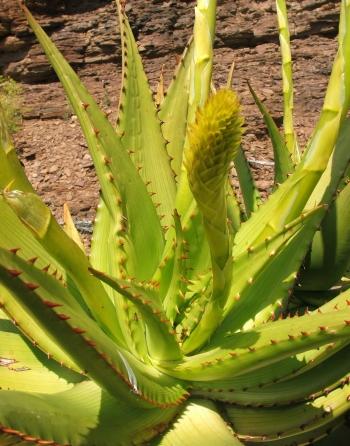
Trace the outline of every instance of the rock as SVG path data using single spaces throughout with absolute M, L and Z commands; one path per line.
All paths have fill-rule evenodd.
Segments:
M 55 165 L 51 166 L 49 169 L 49 173 L 54 173 L 58 171 L 59 170 L 59 166 Z
M 0 41 L 0 51 L 4 53 L 9 53 L 16 52 L 20 50 L 25 47 L 25 43 L 23 40 L 16 36 L 12 35 L 8 35 Z M 0 36 L 1 34 L 1 27 L 0 29 Z
M 32 0 L 27 3 L 44 28 L 48 32 L 71 63 L 77 66 L 88 63 L 97 64 L 104 62 L 120 62 L 120 44 L 115 32 L 117 28 L 115 5 L 113 0 Z M 135 0 L 127 5 L 127 9 L 134 32 L 139 41 L 143 56 L 151 59 L 171 54 L 182 50 L 192 26 L 194 0 L 186 1 L 166 1 L 150 0 L 146 3 L 142 0 Z M 49 65 L 42 57 L 42 52 L 36 44 L 32 33 L 28 28 L 16 0 L 0 0 L 0 65 L 5 73 L 25 82 L 33 83 L 54 78 Z M 233 3 L 229 0 L 220 0 L 218 10 L 217 46 L 233 48 L 255 47 L 260 44 L 277 41 L 275 19 L 274 2 L 263 0 L 257 1 L 239 0 Z M 303 0 L 289 2 L 293 15 L 291 30 L 292 39 L 312 34 L 335 36 L 337 32 L 338 0 Z

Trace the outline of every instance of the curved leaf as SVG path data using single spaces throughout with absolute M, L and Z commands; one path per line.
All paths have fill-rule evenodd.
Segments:
M 258 191 L 255 185 L 249 165 L 242 147 L 241 147 L 234 161 L 234 165 L 236 170 L 238 179 L 244 202 L 245 213 L 247 217 L 250 217 L 253 212 L 257 211 L 260 200 L 260 196 Z
M 168 153 L 172 159 L 171 164 L 173 170 L 176 176 L 181 175 L 181 167 L 183 159 L 183 152 L 187 128 L 187 120 L 189 96 L 190 76 L 190 69 L 193 56 L 194 46 L 193 39 L 188 44 L 182 56 L 172 81 L 166 92 L 164 100 L 160 106 L 159 113 L 159 117 L 162 122 L 162 131 L 164 136 L 167 141 L 167 149 Z
M 350 232 L 348 223 L 350 216 L 350 184 L 347 184 L 341 191 L 331 206 L 323 221 L 320 229 L 315 235 L 309 256 L 306 260 L 304 267 L 301 273 L 300 282 L 302 289 L 307 290 L 327 290 L 336 284 L 341 278 L 346 271 L 350 261 Z
M 283 309 L 296 278 L 296 273 L 300 267 L 312 239 L 314 233 L 326 209 L 319 208 L 302 216 L 286 226 L 283 230 L 268 241 L 256 247 L 252 246 L 248 248 L 246 253 L 242 254 L 235 259 L 233 266 L 233 280 L 230 292 L 230 297 L 225 308 L 225 318 L 210 342 L 211 346 L 220 341 L 227 331 L 243 328 L 247 329 L 261 324 L 277 316 Z
M 165 226 L 171 226 L 176 192 L 174 174 L 171 168 L 170 161 L 166 148 L 166 142 L 161 131 L 161 123 L 157 115 L 156 109 L 133 34 L 123 7 L 121 7 L 121 2 L 118 0 L 119 20 L 121 30 L 123 67 L 122 83 L 118 119 L 118 129 L 122 135 L 121 140 L 126 150 L 130 151 L 132 159 L 150 193 Z
M 29 23 L 46 53 L 60 80 L 79 120 L 91 154 L 101 186 L 103 198 L 110 212 L 117 241 L 117 234 L 126 232 L 129 243 L 129 259 L 130 263 L 129 274 L 136 277 L 140 280 L 150 279 L 159 263 L 164 244 L 163 232 L 154 206 L 148 191 L 115 130 L 81 82 L 78 77 L 24 5 L 21 5 Z M 119 209 L 116 205 L 121 200 L 120 204 L 123 211 L 123 219 L 121 219 Z M 148 252 L 148 262 L 142 261 L 144 252 Z M 140 221 L 145 223 L 139 226 Z
M 199 354 L 188 357 L 175 366 L 167 366 L 166 370 L 171 375 L 186 380 L 202 381 L 223 380 L 235 377 L 277 362 L 301 352 L 340 340 L 346 340 L 350 333 L 350 308 L 345 310 L 340 310 L 329 313 L 307 315 L 265 324 L 257 329 L 234 333 L 228 337 L 217 347 Z
M 218 444 L 221 446 L 240 446 L 242 445 L 229 427 L 221 417 L 215 405 L 211 401 L 197 400 L 193 400 L 186 405 L 176 420 L 162 439 L 152 443 L 152 446 L 202 446 L 206 443 L 209 445 Z
M 177 405 L 188 396 L 186 391 L 179 381 L 163 375 L 154 368 L 143 363 L 108 337 L 94 321 L 72 300 L 64 287 L 41 271 L 13 254 L 0 249 L 0 277 L 3 284 L 12 294 L 16 301 L 33 320 L 37 322 L 67 355 L 88 375 L 114 396 L 123 398 L 132 405 L 138 405 L 150 407 L 159 406 Z M 3 298 L 3 307 L 13 309 L 11 300 L 6 298 L 6 294 Z M 17 324 L 21 327 L 20 319 Z
M 50 359 L 34 345 L 22 336 L 12 322 L 4 317 L 0 314 L 0 384 L 2 389 L 44 393 L 57 393 L 72 388 L 74 384 L 84 380 L 83 376 L 75 373 L 69 370 Z
M 117 319 L 114 306 L 105 292 L 101 284 L 90 275 L 88 270 L 89 266 L 89 262 L 87 257 L 79 247 L 62 229 L 58 224 L 47 206 L 34 194 L 17 191 L 3 192 L 3 195 L 5 200 L 23 223 L 32 233 L 46 251 L 62 265 L 79 290 L 82 298 L 93 315 L 101 324 L 106 331 L 113 335 L 117 324 Z M 99 296 L 98 301 L 95 296 Z
M 4 189 L 8 186 L 25 191 L 32 192 L 33 190 L 32 186 L 27 178 L 24 170 L 17 157 L 15 148 L 11 137 L 8 131 L 3 109 L 0 102 L 0 189 Z
M 196 396 L 217 400 L 232 404 L 237 404 L 245 406 L 267 407 L 270 406 L 288 406 L 299 401 L 313 399 L 328 393 L 333 389 L 348 382 L 348 372 L 350 368 L 350 347 L 345 347 L 328 359 L 314 367 L 300 374 L 276 383 L 272 383 L 251 388 L 246 387 L 242 389 L 235 387 L 235 380 L 227 381 L 217 381 L 201 383 L 197 382 L 192 384 L 193 389 L 192 394 Z M 278 363 L 274 366 L 278 369 Z
M 0 436 L 1 446 L 4 437 L 11 441 L 10 445 L 48 445 L 55 444 L 75 446 L 89 446 L 93 445 L 104 446 L 124 446 L 128 444 L 140 445 L 160 433 L 176 414 L 178 408 L 158 409 L 144 409 L 136 408 L 127 404 L 121 399 L 115 399 L 102 390 L 92 382 L 77 384 L 73 389 L 53 395 L 30 394 L 23 392 L 8 391 L 0 390 L 0 431 L 4 436 Z
M 294 163 L 300 162 L 300 155 L 298 145 L 294 129 L 293 120 L 293 110 L 294 106 L 293 101 L 293 86 L 292 65 L 292 61 L 290 43 L 290 37 L 286 5 L 285 0 L 276 0 L 277 17 L 278 21 L 280 46 L 282 62 L 282 73 L 283 91 L 284 103 L 283 124 L 286 143 L 286 147 Z
M 248 82 L 248 86 L 253 97 L 262 115 L 270 137 L 273 149 L 275 166 L 274 169 L 274 181 L 276 185 L 284 182 L 293 170 L 292 154 L 288 151 L 288 149 L 280 134 L 276 124 L 265 106 L 260 100 L 250 84 Z M 294 150 L 294 144 L 293 140 L 289 138 L 290 142 L 292 145 L 292 153 Z
M 317 431 L 323 427 L 325 432 L 334 422 L 339 423 L 339 418 L 344 415 L 350 407 L 350 402 L 348 398 L 350 388 L 348 384 L 330 392 L 328 395 L 318 398 L 314 401 L 283 408 L 252 409 L 244 408 L 226 407 L 227 414 L 242 441 L 255 442 L 266 442 L 275 440 L 277 445 L 285 444 L 289 444 L 294 441 L 298 441 L 298 436 L 309 438 L 313 438 L 313 431 Z
M 150 357 L 158 361 L 177 360 L 182 357 L 182 355 L 173 330 L 171 322 L 167 318 L 161 306 L 150 294 L 147 290 L 143 290 L 139 287 L 135 286 L 132 282 L 120 282 L 113 278 L 101 272 L 90 269 L 94 275 L 124 296 L 136 306 L 142 315 L 146 329 L 146 338 Z

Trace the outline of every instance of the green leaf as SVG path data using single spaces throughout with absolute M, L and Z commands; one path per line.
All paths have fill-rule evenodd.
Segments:
M 190 280 L 195 279 L 199 275 L 210 268 L 210 250 L 203 223 L 203 217 L 196 204 L 195 200 L 192 200 L 191 206 L 190 206 L 185 214 L 181 216 L 181 222 L 183 230 L 184 243 L 185 243 L 187 250 L 185 266 L 186 266 L 187 276 Z
M 171 252 L 166 254 L 171 258 L 164 263 L 163 270 L 161 273 L 160 282 L 160 293 L 162 293 L 163 307 L 167 316 L 173 324 L 176 317 L 180 312 L 181 305 L 182 306 L 187 284 L 186 281 L 186 264 L 187 257 L 186 253 L 187 247 L 184 238 L 184 234 L 179 215 L 175 211 L 174 218 L 175 236 Z
M 340 134 L 344 129 L 344 121 L 349 108 L 350 97 L 349 80 L 349 63 L 346 50 L 350 44 L 350 5 L 346 2 L 342 2 L 340 22 L 339 50 L 334 62 L 331 76 L 329 81 L 321 115 L 315 130 L 301 161 L 294 172 L 269 198 L 249 220 L 241 228 L 236 237 L 236 245 L 240 250 L 244 250 L 248 247 L 264 240 L 293 219 L 297 217 L 308 202 L 311 194 L 326 169 Z M 332 184 L 327 188 L 327 192 L 335 191 L 340 178 L 336 181 L 339 172 L 335 172 Z M 340 146 L 334 150 L 342 150 Z M 346 168 L 343 163 L 343 173 Z M 338 145 L 343 145 L 338 140 Z M 312 207 L 316 206 L 314 201 Z
M 0 221 L 0 235 L 1 245 L 5 245 L 6 249 L 12 249 L 14 253 L 18 251 L 18 242 L 24 243 L 18 253 L 35 263 L 37 267 L 43 269 L 65 281 L 65 277 L 62 275 L 62 271 L 57 269 L 54 264 L 47 264 L 45 252 L 37 242 L 33 238 L 31 234 L 19 221 L 3 200 L 0 200 L 0 208 L 3 212 Z M 11 301 L 11 312 L 8 306 L 3 310 L 17 323 L 21 322 L 21 330 L 31 339 L 38 344 L 48 357 L 52 357 L 60 363 L 62 363 L 78 372 L 82 371 L 56 344 L 39 325 L 28 316 L 15 301 L 12 294 L 0 282 L 0 290 L 1 298 L 0 303 L 7 301 Z M 33 257 L 33 251 L 43 255 L 45 257 L 35 261 L 36 257 Z M 72 293 L 72 288 L 67 283 L 67 293 Z M 71 298 L 75 301 L 75 296 Z
M 176 176 L 180 176 L 181 172 L 181 167 L 183 159 L 183 152 L 187 128 L 187 120 L 189 96 L 190 78 L 190 69 L 193 56 L 194 46 L 193 40 L 191 40 L 185 50 L 178 65 L 177 69 L 166 93 L 164 100 L 160 106 L 159 113 L 159 117 L 162 123 L 162 132 L 167 142 L 167 151 L 171 158 L 171 166 Z
M 126 268 L 127 266 L 125 262 L 127 254 L 125 247 L 127 240 L 120 235 L 116 244 L 115 231 L 115 227 L 107 206 L 102 197 L 98 206 L 91 246 L 90 260 L 91 264 L 95 269 L 103 271 L 115 277 L 126 277 Z M 118 321 L 116 328 L 116 334 L 118 338 L 123 340 L 129 351 L 146 361 L 148 357 L 148 353 L 142 324 L 135 320 L 138 316 L 138 312 L 134 305 L 126 300 L 124 297 L 107 285 L 103 284 L 105 291 L 109 295 L 115 306 L 115 310 Z
M 22 6 L 28 21 L 45 51 L 63 86 L 74 110 L 79 120 L 91 154 L 101 186 L 103 198 L 109 210 L 117 242 L 119 233 L 126 231 L 126 237 L 129 242 L 129 264 L 128 272 L 131 276 L 135 276 L 140 280 L 149 279 L 158 265 L 163 249 L 164 242 L 162 229 L 155 209 L 146 187 L 132 162 L 119 137 L 105 115 L 99 108 L 78 77 L 24 5 Z M 143 261 L 143 253 L 148 253 L 147 262 Z M 122 220 L 120 216 L 120 207 L 123 211 Z M 139 226 L 140 221 L 145 223 Z M 116 206 L 120 200 L 120 205 Z
M 221 446 L 238 446 L 242 445 L 229 427 L 220 415 L 214 403 L 202 400 L 191 400 L 184 408 L 168 431 L 161 440 L 156 440 L 151 446 L 201 446 L 206 443 L 207 445 L 218 444 Z
M 307 206 L 318 200 L 326 202 L 332 202 L 330 208 L 323 222 L 319 232 L 316 233 L 311 249 L 311 252 L 305 263 L 305 268 L 302 272 L 300 281 L 302 289 L 311 290 L 325 290 L 335 284 L 345 272 L 349 261 L 349 232 L 346 223 L 347 219 L 349 195 L 349 186 L 344 182 L 338 185 L 337 192 L 337 197 L 333 201 L 334 184 L 337 184 L 337 178 L 341 177 L 344 172 L 344 166 L 348 165 L 349 159 L 348 142 L 350 135 L 350 119 L 346 119 L 341 130 L 337 143 L 336 150 L 329 163 L 318 185 L 309 200 Z
M 27 227 L 21 222 L 1 196 L 0 197 L 0 246 L 5 249 L 12 250 L 17 253 L 20 257 L 35 263 L 36 267 L 42 269 L 59 278 L 65 283 L 69 292 L 83 307 L 84 303 L 79 292 L 74 284 L 60 264 L 41 246 Z M 37 342 L 40 338 L 40 343 L 43 350 L 49 354 L 56 355 L 57 346 L 48 337 L 45 332 L 36 325 L 28 320 L 27 316 L 23 314 L 21 317 L 25 322 L 26 327 L 30 327 L 31 331 L 35 333 L 35 338 Z M 12 299 L 10 293 L 0 285 L 1 295 L 5 293 Z M 75 364 L 66 356 L 65 359 L 60 358 L 66 364 L 70 362 L 72 367 Z M 58 349 L 59 356 L 62 356 L 62 351 Z M 22 309 L 16 308 L 16 313 Z
M 63 209 L 64 229 L 68 236 L 79 246 L 82 251 L 86 254 L 84 244 L 77 229 L 75 225 L 68 206 L 67 203 L 64 203 Z
M 27 314 L 43 328 L 51 338 L 85 373 L 113 395 L 125 399 L 129 404 L 150 407 L 156 406 L 165 407 L 179 404 L 187 395 L 186 390 L 182 387 L 180 382 L 164 375 L 154 368 L 143 363 L 107 336 L 101 329 L 70 297 L 65 287 L 46 274 L 12 253 L 0 249 L 0 278 L 2 283 L 12 294 L 14 298 Z M 3 300 L 3 305 L 6 310 L 11 306 L 11 301 L 4 295 Z M 20 328 L 22 321 L 17 321 Z
M 338 417 L 337 423 L 339 423 L 339 418 L 343 416 L 350 407 L 350 403 L 348 397 L 350 386 L 347 384 L 342 387 L 338 387 L 326 395 L 318 398 L 314 401 L 283 408 L 261 408 L 257 409 L 253 408 L 236 408 L 233 406 L 226 406 L 226 412 L 238 434 L 238 437 L 243 441 L 251 442 L 258 441 L 270 441 L 275 440 L 277 445 L 290 444 L 290 440 L 299 442 L 298 436 L 309 439 L 314 438 L 314 431 L 318 431 L 324 427 L 324 432 L 331 426 Z
M 117 319 L 114 306 L 105 292 L 101 284 L 90 275 L 88 269 L 90 265 L 88 259 L 79 247 L 62 229 L 55 220 L 48 207 L 34 194 L 17 191 L 4 192 L 3 196 L 5 200 L 23 223 L 32 233 L 42 246 L 49 252 L 51 256 L 59 262 L 68 273 L 70 277 L 76 284 L 80 292 L 82 297 L 95 318 L 100 322 L 106 331 L 113 335 L 117 324 Z M 97 294 L 100 300 L 95 299 Z
M 197 0 L 197 5 L 195 8 L 195 18 L 193 34 L 194 50 L 191 68 L 191 78 L 189 102 L 189 108 L 188 121 L 192 123 L 196 111 L 199 106 L 203 106 L 209 95 L 211 86 L 213 61 L 213 45 L 215 36 L 216 16 L 216 0 Z
M 296 274 L 302 263 L 314 234 L 326 210 L 322 208 L 316 208 L 315 210 L 296 219 L 273 238 L 257 246 L 252 246 L 248 248 L 246 253 L 234 257 L 233 270 L 233 279 L 230 291 L 230 297 L 224 309 L 224 320 L 210 341 L 211 346 L 221 342 L 225 332 L 243 328 L 247 329 L 261 324 L 277 316 L 282 312 L 296 278 Z M 233 252 L 235 256 L 235 247 Z
M 226 191 L 227 213 L 227 221 L 229 230 L 233 236 L 238 230 L 241 224 L 243 214 L 243 210 L 240 204 L 237 199 L 233 186 L 231 184 L 228 178 L 226 185 Z
M 267 407 L 270 406 L 288 406 L 307 399 L 314 399 L 328 393 L 333 389 L 347 382 L 347 377 L 350 366 L 350 349 L 349 346 L 342 349 L 331 357 L 312 368 L 300 374 L 276 383 L 272 383 L 265 385 L 240 388 L 236 386 L 235 379 L 226 381 L 198 382 L 192 384 L 192 394 L 199 397 L 212 399 L 232 404 L 237 404 L 245 406 Z M 274 368 L 279 368 L 277 363 Z M 248 385 L 249 379 L 245 385 Z
M 157 115 L 156 109 L 133 34 L 126 15 L 120 1 L 117 0 L 122 41 L 122 48 L 123 66 L 121 96 L 119 105 L 118 126 L 118 131 L 123 135 L 121 139 L 126 150 L 131 152 L 131 157 L 150 193 L 159 213 L 162 217 L 162 225 L 171 226 L 176 192 L 174 175 L 171 168 L 170 159 L 166 150 L 166 142 L 161 131 L 161 123 Z
M 323 164 L 325 158 L 319 154 L 327 155 L 335 144 L 339 129 L 349 110 L 350 104 L 350 62 L 348 57 L 350 46 L 350 6 L 348 0 L 342 0 L 339 23 L 338 46 L 338 51 L 334 61 L 328 85 L 321 115 L 308 145 L 302 159 L 304 165 L 314 169 L 319 169 Z
M 349 344 L 349 339 L 329 343 L 315 349 L 310 349 L 302 353 L 299 353 L 292 357 L 281 359 L 277 362 L 254 370 L 235 377 L 231 377 L 226 380 L 230 382 L 230 387 L 240 391 L 256 390 L 258 388 L 286 380 L 307 372 L 330 358 L 343 348 Z M 350 290 L 347 290 L 310 314 L 321 314 L 327 312 L 332 319 L 332 313 L 349 309 Z M 285 319 L 287 324 L 289 319 Z
M 149 353 L 151 358 L 159 361 L 176 360 L 182 357 L 171 323 L 167 318 L 160 303 L 145 289 L 139 287 L 131 282 L 121 282 L 101 272 L 91 269 L 89 270 L 102 281 L 106 283 L 133 303 L 142 315 L 146 328 L 146 337 Z
M 65 279 L 65 272 L 61 266 L 53 259 L 34 237 L 30 230 L 26 227 L 22 223 L 0 194 L 0 212 L 1 216 L 0 221 L 0 246 L 10 249 L 16 249 L 20 247 L 19 255 L 22 255 L 26 258 L 38 258 L 35 263 L 42 268 L 46 267 L 48 264 L 53 266 L 51 268 L 53 272 L 56 268 L 58 276 L 63 275 Z
M 58 444 L 76 446 L 89 446 L 93 445 L 104 446 L 122 446 L 130 444 L 140 445 L 157 435 L 171 420 L 176 414 L 178 408 L 156 409 L 142 409 L 131 406 L 121 399 L 114 399 L 92 382 L 86 382 L 76 385 L 73 389 L 53 395 L 32 394 L 20 392 L 0 390 L 0 444 L 3 445 L 4 438 L 10 439 L 16 444 L 24 445 L 31 444 Z
M 341 278 L 346 271 L 350 261 L 350 234 L 348 222 L 350 217 L 350 185 L 347 185 L 340 193 L 330 208 L 321 225 L 320 231 L 316 232 L 311 249 L 310 255 L 306 260 L 305 265 L 300 280 L 303 289 L 316 290 L 327 290 L 336 284 Z
M 294 133 L 290 134 L 288 140 L 291 146 L 291 153 L 289 150 L 280 134 L 279 130 L 269 112 L 265 106 L 260 100 L 250 84 L 248 82 L 248 86 L 256 104 L 258 107 L 262 115 L 270 137 L 273 149 L 275 166 L 274 169 L 274 180 L 275 184 L 283 183 L 287 178 L 289 173 L 293 172 L 294 168 L 292 160 L 292 156 L 295 157 L 294 152 Z M 294 132 L 293 128 L 291 132 Z
M 323 170 L 318 172 L 311 168 L 304 169 L 301 162 L 296 168 L 295 172 L 280 186 L 248 221 L 244 223 L 236 235 L 234 253 L 237 256 L 256 244 L 269 241 L 269 238 L 282 229 L 284 225 L 297 216 L 304 210 L 308 210 L 312 209 L 317 205 L 323 204 L 328 205 L 333 201 L 333 196 L 343 175 L 350 158 L 347 141 L 350 129 L 350 121 L 346 119 L 340 129 L 335 148 L 328 161 L 324 160 Z
M 36 264 L 43 268 L 49 264 L 54 272 L 55 269 L 58 275 L 66 278 L 66 273 L 59 263 L 43 249 L 30 232 L 20 221 L 15 215 L 8 205 L 0 197 L 0 214 L 2 217 L 0 220 L 0 245 L 9 249 L 16 248 L 20 245 L 22 247 L 20 254 L 27 258 L 38 258 Z M 4 119 L 0 109 L 0 133 L 1 137 L 0 158 L 0 189 L 17 189 L 28 192 L 33 192 L 33 188 L 26 176 L 23 168 L 17 157 L 13 142 L 8 133 Z M 78 293 L 73 284 L 69 283 L 68 286 L 71 292 L 79 298 Z
M 196 279 L 196 281 L 192 281 L 188 288 L 186 295 L 184 296 L 185 300 L 184 307 L 178 317 L 179 322 L 176 327 L 178 338 L 183 342 L 193 331 L 201 320 L 202 316 L 211 296 L 212 290 L 212 276 L 210 272 Z
M 32 192 L 33 189 L 25 174 L 25 172 L 17 157 L 15 148 L 11 137 L 8 130 L 4 113 L 1 103 L 0 104 L 0 189 L 3 189 L 7 187 L 14 189 L 16 188 L 22 190 Z
M 298 163 L 300 160 L 300 155 L 299 151 L 293 123 L 293 110 L 294 106 L 293 101 L 293 86 L 292 65 L 292 61 L 290 43 L 290 36 L 288 24 L 287 10 L 285 0 L 276 0 L 276 4 L 278 24 L 279 32 L 280 48 L 282 60 L 282 71 L 283 93 L 284 102 L 283 125 L 286 144 L 286 148 L 291 156 L 293 163 Z
M 2 314 L 0 312 L 0 381 L 2 389 L 43 393 L 55 393 L 70 389 L 74 384 L 84 380 L 83 376 L 75 373 L 66 368 L 49 358 L 34 345 L 21 335 L 13 323 Z
M 335 444 L 338 446 L 347 446 L 347 444 L 350 432 L 349 433 L 349 428 L 346 424 L 346 420 L 345 419 L 345 423 L 335 427 L 331 432 L 327 431 L 327 435 L 317 443 L 317 446 L 332 446 Z
M 234 160 L 234 164 L 239 182 L 240 188 L 243 198 L 246 217 L 250 217 L 252 213 L 258 210 L 258 206 L 260 202 L 260 196 L 258 191 L 255 185 L 249 165 L 242 147 L 241 147 L 238 152 L 237 156 Z
M 196 386 L 203 388 L 206 386 L 215 386 L 215 384 L 224 381 L 230 389 L 234 389 L 238 392 L 250 392 L 254 393 L 257 389 L 272 385 L 288 380 L 312 370 L 312 369 L 330 358 L 343 348 L 349 344 L 347 340 L 343 340 L 312 349 L 306 351 L 287 358 L 284 358 L 271 364 L 237 376 L 229 377 L 224 380 L 201 382 L 203 383 L 196 382 Z
M 346 309 L 341 311 L 335 311 L 330 314 L 314 314 L 268 323 L 256 329 L 231 334 L 218 346 L 212 349 L 186 358 L 175 366 L 167 366 L 166 369 L 170 375 L 187 380 L 202 381 L 223 380 L 235 377 L 277 362 L 283 359 L 301 352 L 340 340 L 348 339 L 350 332 L 350 325 L 349 321 L 350 311 Z
M 346 102 L 345 109 L 350 107 L 350 62 L 347 56 L 349 54 L 350 48 L 349 25 L 350 27 L 350 6 L 348 0 L 341 0 L 341 7 L 339 33 L 340 50 L 342 54 L 343 61 L 344 79 L 345 100 Z

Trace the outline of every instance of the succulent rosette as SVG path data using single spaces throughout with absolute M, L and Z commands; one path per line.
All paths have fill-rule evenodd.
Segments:
M 348 167 L 350 159 L 350 123 L 348 116 L 350 96 L 350 0 L 341 0 L 338 48 L 320 117 L 308 145 L 300 150 L 293 124 L 293 89 L 290 44 L 285 1 L 276 1 L 282 56 L 284 123 L 282 135 L 258 95 L 250 88 L 271 136 L 275 157 L 275 188 L 263 203 L 255 187 L 242 143 L 244 121 L 238 94 L 226 86 L 216 90 L 211 85 L 216 4 L 214 0 L 197 0 L 194 33 L 166 92 L 160 83 L 155 104 L 122 1 L 117 1 L 123 59 L 122 88 L 116 125 L 111 123 L 22 1 L 23 11 L 59 78 L 80 124 L 94 163 L 101 190 L 90 250 L 88 255 L 66 207 L 63 229 L 31 186 L 20 163 L 0 110 L 0 423 L 0 445 L 123 446 L 143 444 L 177 446 L 264 444 L 274 446 L 340 441 L 334 437 L 321 441 L 334 429 L 343 425 L 350 406 L 350 293 L 348 289 L 350 252 Z M 233 162 L 240 182 L 239 201 L 228 179 Z

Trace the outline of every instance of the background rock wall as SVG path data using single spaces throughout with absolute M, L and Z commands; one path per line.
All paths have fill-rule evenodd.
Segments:
M 120 64 L 120 47 L 117 32 L 115 5 L 114 0 L 28 0 L 27 4 L 67 58 L 83 76 L 99 76 L 106 86 L 116 76 L 114 67 Z M 269 59 L 271 51 L 276 52 L 277 41 L 274 0 L 218 0 L 218 20 L 216 46 L 219 66 L 236 59 L 242 62 L 246 56 L 245 68 L 237 65 L 237 70 L 242 70 L 245 78 L 266 77 L 251 66 L 250 54 L 254 55 L 260 65 L 263 58 Z M 142 54 L 145 59 L 148 73 L 152 82 L 158 77 L 161 65 L 167 62 L 168 73 L 174 66 L 174 53 L 180 55 L 191 31 L 195 1 L 181 0 L 128 0 L 127 11 Z M 29 30 L 18 6 L 16 0 L 0 0 L 0 67 L 1 71 L 26 84 L 36 85 L 51 83 L 56 80 L 55 76 L 33 35 Z M 300 42 L 305 42 L 304 57 L 311 57 L 313 52 L 322 57 L 330 56 L 329 49 L 323 46 L 336 36 L 339 0 L 303 0 L 288 2 L 291 18 L 291 33 L 297 51 L 300 47 Z M 62 116 L 64 111 L 60 103 L 54 109 L 44 110 L 40 105 L 47 102 L 45 96 L 41 96 L 42 88 L 28 87 L 29 91 L 34 91 L 40 95 L 36 97 L 38 103 L 31 106 L 31 114 L 46 117 Z M 221 79 L 228 66 L 217 72 L 217 77 Z M 328 67 L 324 66 L 325 73 Z

